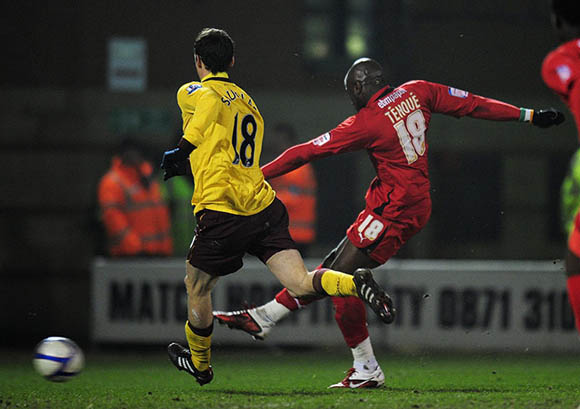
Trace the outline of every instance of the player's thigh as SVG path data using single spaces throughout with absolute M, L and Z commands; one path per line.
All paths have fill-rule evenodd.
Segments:
M 248 218 L 216 211 L 205 211 L 198 219 L 194 238 L 187 257 L 188 262 L 194 267 L 207 273 L 212 276 L 223 276 L 234 272 L 242 267 L 242 259 L 247 247 L 247 240 L 245 236 L 247 229 L 245 229 Z
M 277 253 L 288 250 L 296 250 L 297 247 L 289 232 L 289 220 L 286 208 L 282 202 L 276 198 L 270 206 L 258 214 L 252 217 L 253 224 L 257 226 L 264 226 L 256 237 L 251 242 L 248 247 L 248 253 L 257 257 L 266 265 L 269 259 Z
M 396 221 L 391 220 L 375 214 L 373 211 L 367 208 L 359 214 L 355 222 L 351 225 L 347 231 L 347 236 L 352 246 L 358 249 L 365 255 L 379 265 L 383 264 L 396 254 L 403 244 L 420 230 L 426 224 L 430 210 L 426 208 L 425 215 L 414 216 L 407 219 L 401 217 Z M 364 257 L 357 256 L 354 250 L 345 245 L 345 257 L 349 256 L 348 259 L 357 261 L 364 260 Z
M 266 263 L 269 269 L 280 282 L 285 287 L 289 290 L 292 295 L 297 296 L 311 295 L 316 294 L 312 285 L 312 278 L 306 267 L 300 254 L 296 249 L 288 249 L 277 252 L 268 259 Z

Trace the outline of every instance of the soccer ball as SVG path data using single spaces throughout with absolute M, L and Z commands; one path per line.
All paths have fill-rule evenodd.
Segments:
M 68 381 L 82 370 L 84 366 L 84 355 L 81 349 L 69 338 L 52 336 L 43 340 L 36 346 L 35 353 L 33 360 L 33 365 L 37 372 L 46 379 L 51 381 L 58 382 Z

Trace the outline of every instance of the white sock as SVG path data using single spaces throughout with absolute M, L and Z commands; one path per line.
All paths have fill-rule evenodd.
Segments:
M 354 348 L 351 348 L 354 360 L 353 362 L 353 366 L 357 371 L 362 372 L 373 372 L 377 369 L 379 365 L 374 355 L 373 349 L 370 341 L 370 337 L 368 337 Z
M 269 302 L 255 309 L 256 313 L 264 320 L 273 325 L 291 313 L 291 310 L 279 303 L 274 299 Z

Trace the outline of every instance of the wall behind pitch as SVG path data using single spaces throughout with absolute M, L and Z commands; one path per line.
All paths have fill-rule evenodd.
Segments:
M 393 260 L 385 266 L 375 270 L 375 277 L 393 296 L 398 313 L 395 323 L 388 326 L 383 324 L 369 311 L 368 322 L 375 348 L 489 351 L 494 350 L 526 352 L 551 351 L 580 351 L 574 319 L 566 298 L 565 281 L 560 265 L 549 262 L 437 261 L 405 261 Z M 184 339 L 183 329 L 187 310 L 185 289 L 182 282 L 184 262 L 108 262 L 98 259 L 93 268 L 92 291 L 92 338 L 94 342 L 162 343 Z M 331 302 L 327 299 L 312 304 L 277 325 L 266 342 L 272 344 L 326 346 L 344 344 L 336 325 Z M 259 305 L 269 300 L 282 287 L 263 265 L 247 258 L 245 267 L 237 273 L 221 278 L 213 292 L 213 305 L 216 310 L 241 309 L 244 303 Z M 214 339 L 215 344 L 248 344 L 254 342 L 248 334 L 216 325 Z

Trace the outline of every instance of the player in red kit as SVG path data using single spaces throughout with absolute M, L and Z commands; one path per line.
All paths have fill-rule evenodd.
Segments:
M 338 269 L 351 274 L 359 267 L 374 268 L 384 263 L 395 254 L 404 243 L 426 225 L 431 213 L 430 185 L 427 160 L 428 148 L 426 134 L 433 113 L 441 113 L 457 117 L 470 116 L 476 118 L 500 121 L 521 121 L 544 127 L 563 122 L 562 114 L 554 110 L 537 111 L 521 108 L 502 102 L 482 97 L 454 88 L 425 81 L 412 81 L 395 88 L 386 84 L 381 66 L 374 60 L 365 58 L 356 60 L 345 76 L 345 88 L 357 112 L 332 130 L 308 142 L 289 148 L 272 162 L 262 167 L 265 177 L 272 178 L 288 172 L 312 160 L 350 151 L 366 150 L 377 174 L 366 193 L 366 206 L 346 232 L 346 238 L 326 257 L 321 266 Z M 353 366 L 342 381 L 329 387 L 336 388 L 349 388 L 378 387 L 384 384 L 384 375 L 374 355 L 367 328 L 364 304 L 352 297 L 340 299 L 333 297 L 336 320 L 353 355 Z M 272 301 L 260 307 L 234 312 L 213 312 L 217 320 L 233 328 L 242 329 L 257 338 L 264 338 L 278 320 L 309 302 L 291 297 L 284 288 Z
M 574 116 L 577 128 L 580 132 L 580 3 L 576 0 L 554 0 L 552 4 L 552 19 L 560 40 L 562 44 L 546 56 L 542 68 L 542 77 L 547 86 L 562 98 Z M 567 277 L 567 288 L 569 301 L 575 316 L 576 328 L 580 333 L 580 213 L 577 212 L 572 230 L 568 238 L 568 249 L 565 261 Z

